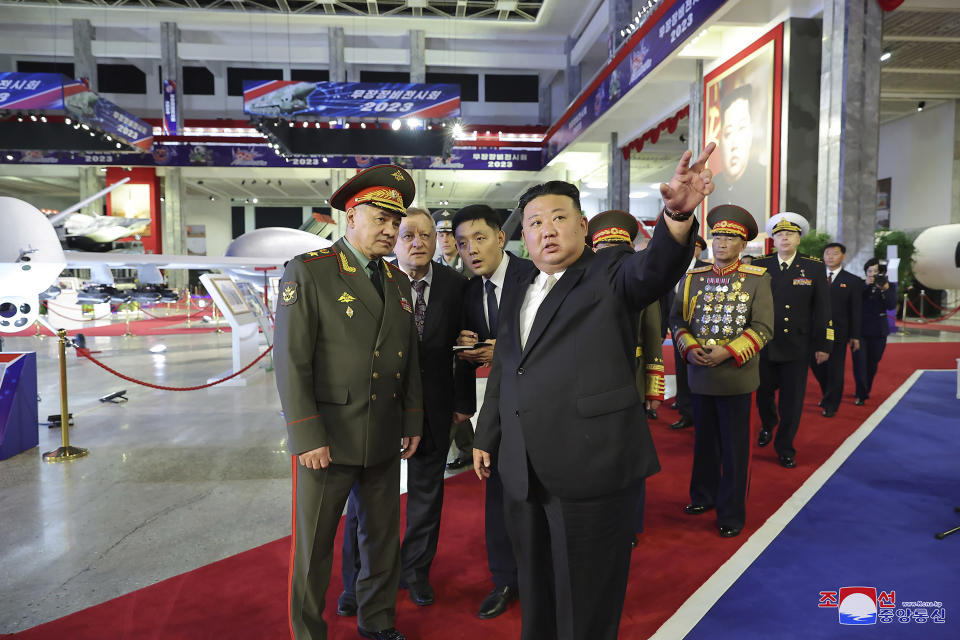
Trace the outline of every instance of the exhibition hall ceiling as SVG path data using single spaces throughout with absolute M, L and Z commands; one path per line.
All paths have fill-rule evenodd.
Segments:
M 920 0 L 906 3 L 900 8 L 885 14 L 883 29 L 883 51 L 890 54 L 881 67 L 881 96 L 880 119 L 884 122 L 916 112 L 922 100 L 924 108 L 930 108 L 946 101 L 960 99 L 960 3 L 942 3 Z

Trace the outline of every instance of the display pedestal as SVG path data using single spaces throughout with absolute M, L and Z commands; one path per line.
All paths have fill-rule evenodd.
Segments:
M 34 447 L 38 446 L 38 416 L 36 352 L 23 352 L 21 353 L 0 353 L 0 460 L 4 460 Z
M 206 380 L 210 383 L 230 375 L 248 365 L 260 355 L 259 344 L 259 325 L 255 315 L 246 303 L 242 295 L 230 277 L 222 274 L 202 274 L 200 279 L 214 303 L 231 326 L 232 354 L 232 368 L 222 374 Z M 224 382 L 219 386 L 246 386 L 247 382 L 244 376 L 238 376 Z

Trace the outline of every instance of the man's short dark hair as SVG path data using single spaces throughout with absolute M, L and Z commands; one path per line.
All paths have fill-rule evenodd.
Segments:
M 572 199 L 575 208 L 577 212 L 582 212 L 580 201 L 580 194 L 578 188 L 574 185 L 565 181 L 553 180 L 533 186 L 526 191 L 521 197 L 519 201 L 518 207 L 522 213 L 528 203 L 538 197 L 548 195 L 555 195 L 566 196 Z
M 863 270 L 866 272 L 866 270 L 873 266 L 877 266 L 879 269 L 880 261 L 876 258 L 869 258 L 864 264 Z
M 496 211 L 486 204 L 474 204 L 461 208 L 454 216 L 452 222 L 453 233 L 455 233 L 459 225 L 465 222 L 473 220 L 482 220 L 495 231 L 501 230 L 501 217 Z
M 831 248 L 839 248 L 842 254 L 846 254 L 846 247 L 842 243 L 836 242 L 831 242 L 824 247 L 824 251 Z
M 726 93 L 722 96 L 720 105 L 721 109 L 721 116 L 736 100 L 743 99 L 749 103 L 752 99 L 752 86 L 749 84 L 744 84 Z

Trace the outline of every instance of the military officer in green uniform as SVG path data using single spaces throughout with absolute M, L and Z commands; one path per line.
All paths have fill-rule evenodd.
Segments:
M 275 327 L 275 356 L 277 384 L 287 428 L 293 471 L 294 506 L 289 595 L 290 632 L 296 639 L 326 639 L 326 625 L 322 616 L 331 571 L 334 536 L 349 494 L 354 484 L 358 503 L 361 568 L 356 587 L 359 632 L 362 637 L 389 640 L 404 638 L 393 626 L 399 579 L 400 459 L 412 456 L 419 442 L 423 421 L 421 384 L 410 280 L 381 259 L 395 247 L 401 217 L 415 196 L 412 177 L 399 166 L 380 165 L 357 174 L 330 197 L 331 205 L 346 212 L 347 231 L 333 246 L 297 256 L 289 262 L 281 280 Z
M 735 205 L 721 205 L 708 212 L 707 223 L 711 229 L 714 264 L 691 269 L 681 283 L 681 293 L 675 300 L 671 315 L 672 329 L 681 355 L 686 362 L 694 414 L 695 436 L 694 461 L 690 489 L 691 503 L 683 509 L 688 515 L 698 515 L 715 508 L 720 535 L 727 538 L 739 535 L 745 523 L 745 506 L 749 467 L 751 393 L 760 385 L 758 354 L 771 339 L 774 321 L 774 309 L 769 277 L 765 268 L 742 264 L 738 258 L 748 242 L 757 236 L 758 228 L 754 218 L 744 209 Z
M 638 321 L 638 337 L 636 351 L 636 382 L 638 391 L 644 396 L 648 418 L 657 419 L 656 411 L 663 400 L 665 387 L 662 343 L 660 303 L 656 301 L 641 310 Z M 621 244 L 628 244 L 633 246 L 639 233 L 639 224 L 636 218 L 628 212 L 620 210 L 609 210 L 598 214 L 589 220 L 587 236 L 595 251 Z M 645 495 L 645 482 L 641 487 L 636 513 L 633 546 L 638 546 L 638 534 L 644 531 Z

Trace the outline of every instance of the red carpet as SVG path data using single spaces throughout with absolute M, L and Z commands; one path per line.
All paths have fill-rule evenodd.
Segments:
M 820 393 L 811 374 L 804 417 L 797 440 L 798 467 L 792 471 L 779 468 L 772 448 L 754 451 L 751 493 L 748 500 L 748 524 L 742 536 L 727 540 L 717 536 L 713 516 L 687 517 L 680 510 L 686 502 L 693 443 L 693 431 L 672 432 L 665 427 L 676 418 L 676 413 L 666 408 L 651 425 L 664 471 L 648 480 L 646 528 L 633 560 L 620 637 L 634 640 L 648 637 L 697 589 L 908 376 L 917 368 L 953 369 L 960 354 L 959 343 L 889 344 L 871 396 L 864 408 L 852 405 L 853 380 L 849 363 L 845 402 L 835 419 L 821 418 L 815 405 Z M 287 537 L 12 636 L 19 639 L 54 638 L 88 639 L 233 638 L 267 639 L 287 637 L 286 611 L 288 543 Z M 481 483 L 469 472 L 448 481 L 439 552 L 431 578 L 437 594 L 437 605 L 419 609 L 402 592 L 398 602 L 397 626 L 412 640 L 519 638 L 520 609 L 516 606 L 496 620 L 479 621 L 474 613 L 490 586 L 483 543 Z M 356 618 L 342 619 L 330 614 L 330 638 L 355 638 Z M 341 588 L 338 560 L 327 600 L 332 614 Z

